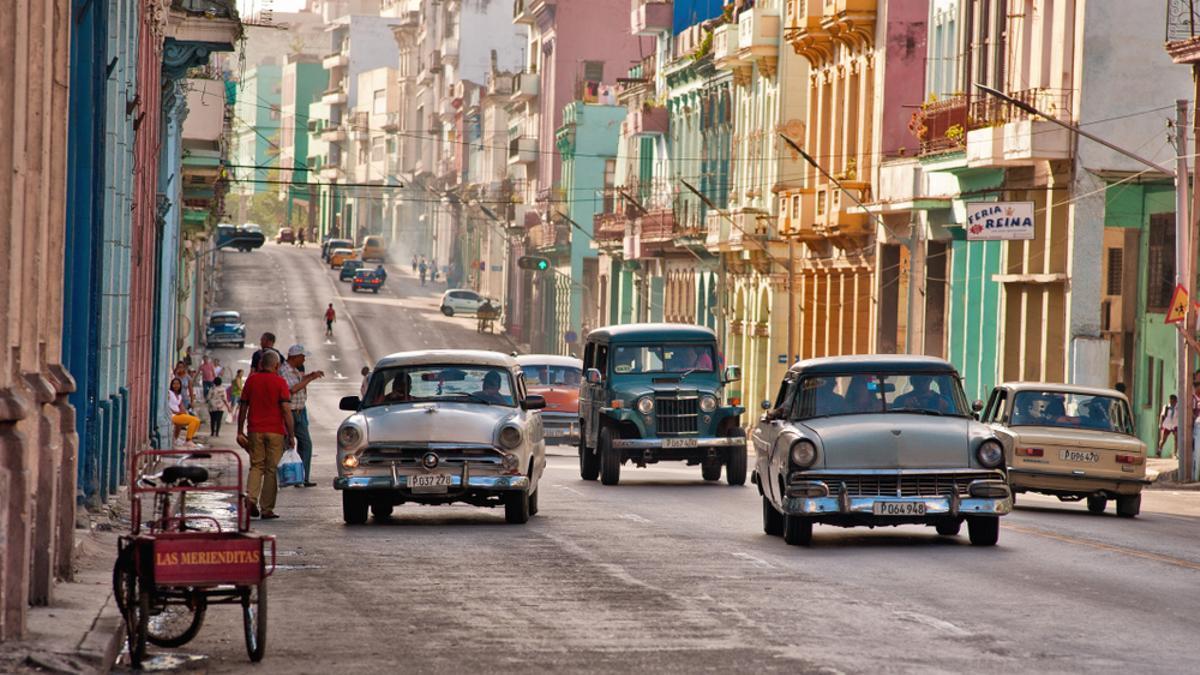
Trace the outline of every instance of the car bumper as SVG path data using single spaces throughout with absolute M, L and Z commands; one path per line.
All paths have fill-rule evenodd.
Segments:
M 446 492 L 412 493 L 408 486 L 408 477 L 403 474 L 370 474 L 372 475 L 339 476 L 334 479 L 334 488 L 338 490 L 396 490 L 411 494 L 416 499 L 425 496 L 432 498 L 439 498 L 467 491 L 486 491 L 503 492 L 528 490 L 530 486 L 530 478 L 523 475 L 508 476 L 492 475 L 471 475 L 466 477 L 466 483 L 464 488 L 464 477 L 456 474 L 451 476 L 452 484 Z
M 1065 493 L 1077 494 L 1110 493 L 1128 495 L 1138 494 L 1150 481 L 1143 477 L 1120 478 L 1116 477 L 1101 477 L 1017 468 L 1009 468 L 1010 481 L 1014 488 L 1035 492 L 1044 491 L 1054 494 Z
M 924 520 L 973 515 L 1001 516 L 1010 513 L 1013 507 L 1011 491 L 1002 480 L 981 480 L 972 483 L 967 495 L 913 496 L 829 494 L 828 485 L 821 481 L 792 482 L 787 485 L 783 507 L 784 513 L 796 516 L 849 516 L 886 519 L 903 519 L 918 523 Z M 877 504 L 924 504 L 924 514 L 887 515 L 877 512 Z
M 544 437 L 547 442 L 560 443 L 575 443 L 579 441 L 580 436 L 578 419 L 577 415 L 562 413 L 548 413 L 542 412 L 544 432 Z
M 732 447 L 746 447 L 746 441 L 745 437 L 705 437 L 703 438 L 685 438 L 679 439 L 673 438 L 665 439 L 661 438 L 639 439 L 614 439 L 612 443 L 613 449 L 632 450 L 658 449 L 675 450 L 685 450 L 701 448 Z
M 245 336 L 241 335 L 224 333 L 206 335 L 206 341 L 208 344 L 229 343 L 243 343 L 245 340 Z

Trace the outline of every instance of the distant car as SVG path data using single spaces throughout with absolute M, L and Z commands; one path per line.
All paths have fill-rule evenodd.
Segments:
M 329 259 L 330 268 L 338 268 L 342 266 L 345 261 L 357 259 L 357 254 L 353 249 L 345 248 L 332 249 Z
M 441 312 L 447 316 L 453 316 L 457 314 L 476 314 L 487 299 L 475 291 L 468 289 L 451 289 L 444 292 L 441 301 Z M 492 306 L 499 306 L 498 302 L 492 302 Z
M 353 412 L 338 428 L 334 488 L 342 492 L 343 519 L 348 524 L 365 524 L 369 509 L 377 519 L 391 516 L 394 506 L 408 502 L 435 505 L 459 502 L 488 507 L 503 506 L 507 523 L 522 524 L 538 511 L 539 484 L 547 463 L 540 410 L 546 404 L 542 397 L 526 393 L 521 368 L 512 356 L 483 350 L 431 350 L 397 353 L 381 359 L 370 374 L 365 397 L 351 396 L 341 399 L 340 409 Z
M 350 260 L 346 260 L 342 263 L 339 274 L 339 281 L 352 281 L 359 270 L 363 268 L 364 264 L 362 261 L 352 259 Z
M 371 291 L 377 295 L 383 284 L 384 279 L 380 274 L 373 269 L 368 269 L 362 268 L 355 273 L 352 282 L 352 291 L 356 292 L 360 290 Z
M 265 237 L 260 229 L 249 229 L 228 224 L 219 224 L 217 230 L 217 247 L 230 248 L 245 252 L 261 247 L 265 242 Z
M 293 243 L 295 240 L 295 234 L 291 227 L 281 227 L 278 232 L 276 238 L 276 244 Z
M 214 311 L 210 316 L 206 329 L 206 347 L 210 348 L 233 345 L 240 349 L 244 347 L 246 330 L 245 325 L 240 316 L 239 312 L 231 310 Z
M 376 261 L 382 263 L 386 262 L 386 250 L 384 240 L 381 236 L 376 235 L 367 236 L 363 241 L 362 252 L 362 259 L 365 261 Z
M 1104 513 L 1109 499 L 1115 500 L 1117 516 L 1132 518 L 1140 512 L 1141 491 L 1146 485 L 1146 445 L 1135 435 L 1133 418 L 1125 395 L 1114 390 L 1061 384 L 1012 382 L 998 385 L 992 391 L 981 420 L 1006 441 L 1006 454 L 1010 484 L 1015 492 L 1035 492 L 1053 495 L 1064 501 L 1086 500 L 1088 510 L 1095 514 Z
M 527 388 L 530 393 L 540 395 L 546 400 L 546 407 L 541 411 L 547 444 L 561 444 L 574 445 L 579 442 L 579 395 L 582 376 L 582 361 L 576 358 L 556 355 L 535 354 L 518 356 L 517 360 L 523 371 Z
M 346 239 L 327 239 L 322 245 L 322 260 L 328 262 L 331 255 L 334 250 L 339 248 L 352 249 L 354 248 L 353 242 Z

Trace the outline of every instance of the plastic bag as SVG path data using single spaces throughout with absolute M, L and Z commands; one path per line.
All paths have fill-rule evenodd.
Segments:
M 294 449 L 288 449 L 282 456 L 278 469 L 278 486 L 283 487 L 298 485 L 304 483 L 304 469 L 302 459 L 298 452 Z

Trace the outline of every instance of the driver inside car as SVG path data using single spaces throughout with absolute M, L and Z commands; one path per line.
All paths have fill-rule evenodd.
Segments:
M 500 392 L 501 378 L 498 372 L 490 371 L 484 377 L 482 383 L 482 389 L 475 394 L 476 397 L 495 404 L 508 404 L 508 397 Z
M 943 413 L 947 411 L 946 401 L 940 395 L 931 389 L 932 377 L 923 375 L 915 375 L 910 378 L 910 391 L 895 400 L 892 407 L 897 409 L 916 410 L 929 410 Z
M 398 375 L 392 380 L 392 390 L 385 395 L 380 395 L 376 402 L 404 402 L 411 399 L 411 376 L 406 373 Z

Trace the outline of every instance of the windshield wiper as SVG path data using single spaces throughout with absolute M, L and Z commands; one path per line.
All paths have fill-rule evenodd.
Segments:
M 497 405 L 496 403 L 488 399 L 482 397 L 474 393 L 468 392 L 455 392 L 448 395 L 453 396 L 461 396 L 470 398 L 474 401 L 490 405 Z
M 694 372 L 699 369 L 696 367 L 694 367 L 684 371 L 679 377 L 679 382 L 682 382 L 686 377 Z

